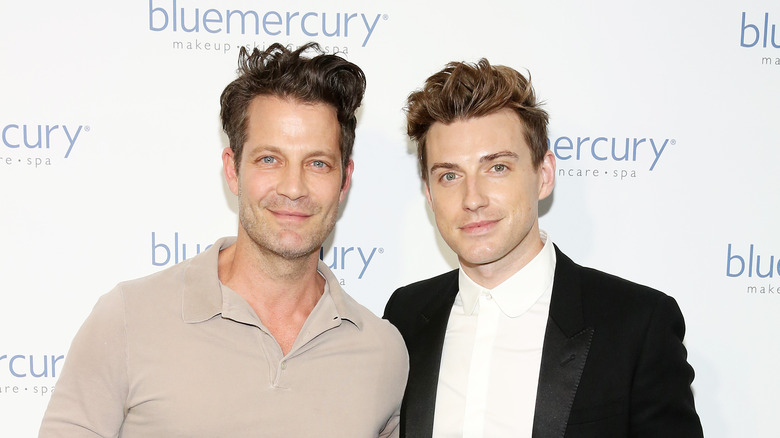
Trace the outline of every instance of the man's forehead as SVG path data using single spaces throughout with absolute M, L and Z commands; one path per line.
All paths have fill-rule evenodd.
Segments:
M 337 111 L 336 107 L 324 101 L 307 101 L 291 96 L 281 96 L 273 94 L 261 94 L 252 98 L 248 106 L 247 116 L 251 116 L 255 113 L 264 111 L 269 112 L 275 112 L 282 108 L 289 111 L 299 111 L 324 110 L 330 113 L 335 120 L 338 121 Z
M 446 155 L 458 155 L 467 156 L 479 159 L 488 158 L 496 154 L 505 156 L 510 155 L 519 156 L 530 152 L 524 133 L 514 127 L 506 126 L 506 128 L 498 127 L 494 124 L 478 126 L 458 125 L 442 125 L 437 129 L 432 130 L 426 141 L 427 157 Z

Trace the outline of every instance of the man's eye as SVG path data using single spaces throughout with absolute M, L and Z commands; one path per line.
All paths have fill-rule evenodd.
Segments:
M 452 181 L 456 179 L 457 175 L 456 174 L 449 172 L 451 173 L 445 173 L 442 177 L 443 180 L 446 181 Z
M 275 158 L 270 156 L 265 156 L 260 159 L 261 162 L 265 164 L 271 164 L 275 162 Z
M 502 172 L 506 170 L 507 170 L 507 166 L 503 164 L 497 164 L 493 166 L 493 170 L 497 172 Z
M 312 166 L 319 168 L 323 168 L 327 166 L 325 162 L 318 160 L 316 160 L 312 162 Z

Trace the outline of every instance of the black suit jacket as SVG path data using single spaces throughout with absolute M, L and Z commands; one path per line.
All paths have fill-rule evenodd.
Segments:
M 544 340 L 533 428 L 533 438 L 562 437 L 703 437 L 690 386 L 695 374 L 686 359 L 687 353 L 682 343 L 685 330 L 683 317 L 674 299 L 654 290 L 605 273 L 577 265 L 556 248 L 556 267 L 548 321 Z M 401 412 L 401 436 L 409 438 L 430 437 L 432 432 L 441 354 L 449 314 L 458 290 L 458 270 L 400 288 L 390 297 L 383 316 L 398 328 L 406 342 L 410 358 L 410 372 Z

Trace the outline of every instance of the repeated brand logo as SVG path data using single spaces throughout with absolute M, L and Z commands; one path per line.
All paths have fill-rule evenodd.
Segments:
M 366 47 L 377 29 L 381 19 L 388 20 L 387 15 L 376 13 L 333 11 L 254 10 L 203 8 L 194 6 L 192 1 L 178 0 L 149 0 L 149 30 L 153 32 L 168 32 L 182 36 L 200 36 L 202 39 L 174 40 L 171 47 L 180 50 L 215 51 L 227 53 L 234 49 L 246 45 L 249 49 L 260 46 L 255 42 L 251 44 L 238 44 L 222 41 L 217 42 L 203 39 L 215 36 L 249 36 L 265 38 L 298 38 L 317 39 L 324 42 L 331 42 L 332 46 L 324 43 L 323 48 L 327 53 L 348 53 L 346 43 L 349 38 L 357 38 L 361 43 L 361 47 Z
M 738 248 L 730 243 L 727 245 L 726 266 L 726 276 L 730 278 L 739 278 L 751 281 L 746 287 L 746 293 L 764 295 L 780 295 L 780 282 L 774 283 L 775 277 L 780 278 L 780 258 L 772 254 L 767 254 L 765 250 L 752 243 Z
M 326 255 L 324 247 L 320 249 L 320 259 L 327 264 L 329 268 L 335 271 L 345 271 L 358 272 L 353 268 L 356 264 L 360 271 L 356 279 L 362 279 L 376 254 L 384 254 L 384 249 L 380 247 L 340 246 L 332 246 L 330 253 Z M 340 284 L 345 284 L 343 277 Z M 359 255 L 359 261 L 357 260 Z
M 178 232 L 173 232 L 173 240 L 160 240 L 155 232 L 151 232 L 151 260 L 153 266 L 164 266 L 176 264 L 188 258 L 188 244 L 180 241 Z M 189 252 L 190 257 L 196 255 L 212 246 L 211 244 L 190 243 Z
M 324 262 L 336 273 L 350 273 L 358 279 L 362 279 L 379 254 L 384 254 L 384 248 L 378 247 L 335 245 L 326 252 L 325 248 L 320 248 L 320 259 Z M 171 235 L 152 232 L 151 237 L 151 262 L 153 266 L 161 267 L 176 264 L 207 250 L 213 244 L 206 244 L 185 242 L 177 231 Z M 340 278 L 341 284 L 346 284 L 344 278 Z
M 667 138 L 637 137 L 620 137 L 561 136 L 556 138 L 548 138 L 548 147 L 555 155 L 558 162 L 558 177 L 567 177 L 616 178 L 622 180 L 628 178 L 636 178 L 644 171 L 651 172 L 657 168 L 665 151 L 670 146 L 676 145 L 676 140 Z
M 0 141 L 3 147 L 0 153 L 0 165 L 24 165 L 36 167 L 52 165 L 52 158 L 61 157 L 68 160 L 84 132 L 88 132 L 91 128 L 86 125 L 48 124 L 40 124 L 8 123 L 0 126 Z
M 6 367 L 11 376 L 19 378 L 30 377 L 40 378 L 45 377 L 57 377 L 58 363 L 64 359 L 64 355 L 36 355 L 32 354 L 28 355 L 20 354 L 11 355 L 5 354 L 0 354 L 0 372 Z
M 53 384 L 58 374 L 65 355 L 31 354 L 8 354 L 2 353 L 0 357 L 0 397 L 14 395 L 37 395 L 41 396 L 49 394 L 55 389 Z M 12 380 L 3 382 L 4 378 L 9 378 Z
M 762 14 L 751 14 L 748 18 L 748 13 L 743 11 L 741 15 L 740 42 L 740 46 L 744 48 L 780 49 L 780 37 L 774 17 L 770 18 L 770 12 L 765 12 Z M 769 56 L 762 56 L 759 64 L 768 66 L 771 65 L 780 66 L 780 56 L 773 54 Z M 769 54 L 765 50 L 764 54 Z

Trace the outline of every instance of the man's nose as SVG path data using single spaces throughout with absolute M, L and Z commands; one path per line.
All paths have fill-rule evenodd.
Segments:
M 295 200 L 304 197 L 308 194 L 308 187 L 305 178 L 304 172 L 301 166 L 288 164 L 282 171 L 276 190 L 279 195 Z

